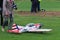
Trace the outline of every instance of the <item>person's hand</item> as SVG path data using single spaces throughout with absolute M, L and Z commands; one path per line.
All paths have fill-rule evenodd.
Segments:
M 7 12 L 4 14 L 7 16 L 9 16 L 9 13 Z

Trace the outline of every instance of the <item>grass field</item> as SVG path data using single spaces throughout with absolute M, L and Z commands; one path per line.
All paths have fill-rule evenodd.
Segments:
M 44 16 L 46 17 L 36 16 L 27 16 L 29 17 L 25 16 L 20 16 L 17 14 L 15 14 L 15 21 L 14 19 L 15 23 L 16 23 L 20 25 L 26 25 L 28 23 L 32 23 L 30 22 L 35 23 L 42 23 L 43 25 L 42 29 L 43 28 L 52 28 L 53 30 L 53 31 L 45 34 L 35 33 L 28 33 L 16 34 L 12 34 L 5 32 L 1 32 L 0 30 L 0 40 L 60 40 L 60 31 L 59 33 L 60 29 L 60 17 L 56 17 L 52 16 L 54 17 L 50 17 Z
M 18 14 L 14 14 L 14 20 L 16 24 L 25 26 L 27 23 L 42 23 L 43 25 L 42 29 L 43 28 L 49 28 L 53 29 L 52 32 L 46 33 L 47 34 L 34 33 L 28 33 L 16 34 L 12 34 L 5 32 L 1 32 L 1 26 L 0 29 L 0 40 L 60 40 L 60 16 L 43 16 L 45 17 L 39 16 L 21 16 Z M 41 4 L 41 8 L 43 8 L 47 10 L 48 11 L 60 11 L 60 1 L 58 0 L 45 0 L 47 1 L 43 0 L 42 0 Z M 28 0 L 23 1 L 25 0 L 23 0 L 19 1 L 21 0 L 16 0 L 16 3 L 18 7 L 18 10 L 25 11 L 30 11 L 30 7 L 31 5 L 30 6 L 31 2 Z M 28 1 L 28 2 L 27 3 L 27 1 Z M 7 29 L 6 28 L 6 30 L 7 30 Z
M 48 11 L 60 11 L 60 1 L 58 0 L 42 0 L 41 3 L 41 9 L 44 9 Z M 29 0 L 17 0 L 16 2 L 18 3 L 16 3 L 18 7 L 18 10 L 25 11 L 30 11 L 31 7 L 31 1 Z

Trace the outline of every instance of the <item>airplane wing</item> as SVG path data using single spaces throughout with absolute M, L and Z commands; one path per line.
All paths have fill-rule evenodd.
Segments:
M 53 30 L 51 29 L 39 29 L 35 30 L 28 30 L 28 32 L 49 32 Z

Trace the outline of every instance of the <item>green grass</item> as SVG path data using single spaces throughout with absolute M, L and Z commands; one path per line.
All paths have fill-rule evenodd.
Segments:
M 58 0 L 42 0 L 41 3 L 41 9 L 45 9 L 47 11 L 60 11 L 60 1 Z M 18 10 L 23 11 L 30 11 L 31 9 L 31 1 L 29 0 L 20 0 L 22 1 L 17 0 L 16 3 L 18 7 Z
M 52 17 L 48 16 L 43 17 L 41 16 L 21 16 L 17 14 L 15 14 L 14 17 L 14 21 L 16 24 L 25 26 L 27 23 L 42 23 L 43 25 L 42 29 L 43 28 L 49 28 L 53 29 L 52 32 L 46 33 L 47 34 L 34 33 L 28 33 L 16 34 L 12 34 L 8 33 L 5 31 L 6 32 L 1 32 L 1 26 L 0 29 L 0 40 L 60 40 L 60 17 L 54 16 L 50 16 Z M 60 1 L 58 0 L 45 0 L 47 1 L 43 0 L 42 0 L 41 4 L 41 8 L 46 9 L 48 11 L 60 11 Z M 28 0 L 23 1 L 25 0 L 16 0 L 16 3 L 18 7 L 18 10 L 23 11 L 30 11 L 31 3 L 29 0 L 27 1 Z M 7 31 L 7 28 L 6 29 Z
M 60 8 L 59 10 L 60 6 L 60 4 L 59 6 L 60 2 L 56 2 L 52 1 L 53 2 L 46 1 L 48 2 L 42 2 L 41 4 L 41 8 L 46 9 L 48 11 L 60 11 Z
M 35 33 L 28 33 L 16 34 L 12 34 L 5 32 L 1 32 L 0 30 L 0 40 L 60 40 L 60 31 L 59 33 L 60 27 L 60 17 L 51 16 L 53 17 L 47 16 L 49 17 L 45 16 L 46 17 L 38 16 L 21 16 L 17 14 L 15 14 L 14 20 L 16 24 L 21 25 L 26 25 L 28 23 L 42 23 L 43 25 L 42 29 L 43 28 L 49 28 L 53 29 L 52 32 L 49 32 L 45 34 Z

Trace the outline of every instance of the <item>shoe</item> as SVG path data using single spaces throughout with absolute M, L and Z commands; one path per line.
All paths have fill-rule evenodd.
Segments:
M 2 32 L 4 32 L 4 28 L 2 28 Z

